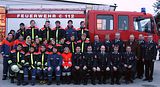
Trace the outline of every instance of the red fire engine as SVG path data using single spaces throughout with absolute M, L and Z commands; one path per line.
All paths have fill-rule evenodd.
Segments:
M 32 6 L 13 6 L 6 8 L 1 7 L 0 10 L 0 33 L 4 34 L 8 32 L 12 29 L 16 31 L 19 27 L 19 24 L 22 22 L 26 24 L 26 26 L 29 26 L 29 21 L 33 19 L 37 22 L 37 26 L 40 28 L 43 27 L 45 20 L 49 20 L 53 23 L 51 23 L 52 27 L 54 27 L 54 23 L 56 20 L 60 20 L 62 24 L 60 25 L 65 28 L 68 20 L 73 20 L 74 24 L 73 22 L 74 27 L 78 28 L 79 26 L 80 21 L 86 21 L 86 25 L 89 30 L 91 38 L 91 42 L 92 41 L 95 34 L 99 35 L 101 40 L 103 41 L 106 34 L 110 34 L 111 38 L 112 39 L 113 39 L 116 32 L 120 32 L 121 34 L 121 39 L 125 41 L 126 40 L 128 39 L 130 34 L 134 34 L 137 38 L 139 34 L 143 34 L 147 38 L 148 34 L 152 34 L 154 37 L 154 41 L 158 42 L 159 38 L 154 17 L 150 14 L 143 12 L 134 12 L 120 11 L 116 11 L 115 12 L 113 8 L 106 8 L 106 6 L 93 5 L 81 6 L 79 7 L 75 5 L 76 6 L 70 6 L 70 8 L 67 6 L 57 6 L 50 8 L 50 6 L 41 5 L 40 7 L 37 6 L 36 8 Z M 64 7 L 68 7 L 69 8 L 64 8 Z

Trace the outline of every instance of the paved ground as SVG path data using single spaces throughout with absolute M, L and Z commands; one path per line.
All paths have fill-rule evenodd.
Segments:
M 98 84 L 95 86 L 90 84 L 86 86 L 82 85 L 78 85 L 80 86 L 71 84 L 69 85 L 61 85 L 58 87 L 72 87 L 70 86 L 77 87 L 105 87 L 103 86 L 110 87 L 125 87 L 123 86 L 128 87 L 160 87 L 160 81 L 159 83 L 160 79 L 160 67 L 159 69 L 160 65 L 160 61 L 156 61 L 155 63 L 154 78 L 153 82 L 145 82 L 140 79 L 137 79 L 133 82 L 135 83 L 129 84 L 127 85 L 123 83 L 120 85 L 112 85 L 108 84 L 104 85 L 98 85 Z M 1 80 L 2 78 L 2 61 L 0 57 L 0 86 L 1 87 L 17 87 L 16 83 L 14 84 L 12 84 L 8 81 L 10 80 L 3 81 Z M 52 87 L 57 85 L 54 84 L 50 86 L 46 85 L 42 85 L 38 84 L 33 87 Z M 31 87 L 33 86 L 28 85 L 27 87 Z

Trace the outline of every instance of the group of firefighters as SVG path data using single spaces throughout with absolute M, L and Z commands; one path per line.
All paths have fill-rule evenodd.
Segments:
M 106 34 L 104 42 L 101 42 L 99 36 L 97 35 L 94 36 L 94 42 L 91 43 L 88 29 L 86 29 L 84 20 L 80 22 L 80 28 L 76 29 L 74 28 L 72 20 L 69 20 L 67 26 L 64 30 L 60 24 L 60 20 L 55 22 L 56 27 L 52 29 L 50 26 L 50 21 L 46 21 L 44 27 L 40 29 L 34 25 L 37 23 L 32 19 L 30 22 L 30 27 L 26 28 L 24 23 L 20 23 L 20 29 L 16 32 L 13 30 L 10 31 L 5 39 L 1 43 L 0 47 L 1 53 L 3 57 L 3 76 L 2 80 L 6 80 L 8 76 L 13 84 L 15 79 L 17 79 L 17 85 L 27 85 L 31 82 L 31 85 L 35 85 L 37 80 L 42 84 L 46 84 L 51 85 L 54 79 L 56 80 L 56 84 L 60 86 L 60 83 L 65 84 L 69 84 L 72 82 L 75 84 L 82 84 L 87 85 L 90 79 L 91 80 L 91 84 L 95 85 L 98 81 L 98 84 L 106 84 L 110 80 L 110 85 L 116 84 L 120 85 L 120 79 L 125 79 L 126 84 L 134 82 L 132 81 L 136 78 L 142 79 L 145 73 L 144 81 L 152 82 L 153 78 L 154 61 L 156 60 L 156 56 L 157 52 L 156 44 L 153 40 L 153 36 L 148 34 L 148 40 L 145 42 L 144 37 L 141 33 L 136 40 L 133 34 L 130 35 L 128 41 L 124 42 L 120 39 L 120 33 L 115 33 L 115 39 L 111 41 L 110 39 L 110 35 Z

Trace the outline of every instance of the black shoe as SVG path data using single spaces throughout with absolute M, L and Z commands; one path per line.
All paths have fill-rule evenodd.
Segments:
M 148 82 L 152 82 L 154 80 L 148 80 Z
M 34 86 L 35 84 L 35 82 L 32 82 L 31 85 Z
M 53 83 L 49 81 L 48 81 L 47 85 L 51 85 Z
M 130 83 L 126 80 L 125 83 L 128 84 Z
M 103 81 L 103 84 L 107 84 L 106 81 Z
M 28 82 L 23 82 L 22 84 L 23 86 L 28 85 Z
M 83 85 L 87 85 L 87 81 L 83 80 L 82 83 L 83 81 Z
M 133 80 L 130 80 L 131 83 L 133 83 Z
M 118 81 L 115 83 L 118 85 L 120 85 L 120 82 Z
M 142 80 L 144 81 L 148 81 L 148 79 L 146 78 L 144 79 Z
M 17 86 L 20 86 L 21 84 L 21 82 L 19 80 L 17 83 Z
M 114 82 L 111 82 L 111 85 L 114 85 Z
M 6 80 L 7 78 L 7 76 L 3 76 L 2 80 Z
M 102 81 L 99 81 L 98 84 L 102 84 Z
M 92 85 L 96 85 L 96 83 L 95 82 L 91 82 Z
M 56 85 L 60 85 L 60 82 L 58 81 L 57 80 Z
M 12 77 L 11 79 L 11 83 L 14 83 L 14 79 Z

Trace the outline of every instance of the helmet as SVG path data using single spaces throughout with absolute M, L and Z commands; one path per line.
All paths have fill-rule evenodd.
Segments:
M 20 70 L 18 66 L 14 64 L 15 65 L 11 65 L 11 70 L 16 73 L 16 72 L 20 72 L 18 71 Z

